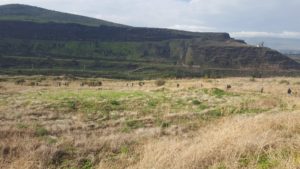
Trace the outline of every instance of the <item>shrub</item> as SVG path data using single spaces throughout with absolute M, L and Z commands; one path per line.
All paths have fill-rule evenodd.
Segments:
M 91 160 L 89 159 L 82 159 L 80 162 L 80 168 L 83 169 L 92 169 L 93 168 L 93 164 Z
M 69 153 L 64 150 L 58 150 L 56 151 L 52 154 L 50 159 L 52 164 L 57 165 L 61 165 L 65 159 L 69 156 Z
M 74 100 L 67 100 L 66 104 L 69 109 L 72 110 L 78 110 L 78 103 L 79 105 L 78 101 Z
M 31 82 L 30 81 L 29 86 L 38 86 L 38 83 L 36 82 Z
M 128 154 L 129 152 L 129 147 L 127 145 L 123 145 L 122 147 L 121 145 L 120 152 L 120 153 L 124 154 Z
M 22 85 L 26 82 L 25 79 L 19 79 L 15 81 L 15 84 L 18 85 Z
M 39 126 L 37 126 L 35 130 L 35 135 L 38 136 L 45 136 L 49 134 L 49 131 L 43 127 Z
M 155 83 L 157 86 L 161 86 L 165 85 L 166 81 L 162 79 L 159 79 L 155 81 Z
M 192 101 L 193 105 L 200 105 L 202 103 L 198 100 L 194 100 Z
M 170 126 L 169 122 L 162 122 L 161 124 L 161 128 L 168 128 Z
M 112 100 L 110 103 L 112 104 L 110 105 L 118 106 L 122 104 L 120 102 L 116 100 Z

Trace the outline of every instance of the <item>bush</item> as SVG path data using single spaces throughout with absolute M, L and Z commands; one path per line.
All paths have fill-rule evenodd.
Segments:
M 161 86 L 165 85 L 166 81 L 162 79 L 159 79 L 155 81 L 155 83 L 157 86 Z
M 192 101 L 193 105 L 200 105 L 202 103 L 198 100 L 194 100 Z
M 15 81 L 15 84 L 18 85 L 22 85 L 26 82 L 25 79 L 19 79 Z
M 91 160 L 89 159 L 83 159 L 81 160 L 80 161 L 80 168 L 83 169 L 92 169 L 93 168 L 93 164 Z
M 55 165 L 61 165 L 65 159 L 69 156 L 69 153 L 64 150 L 59 150 L 55 151 L 52 155 L 50 159 L 51 159 L 51 163 Z
M 45 136 L 49 134 L 49 131 L 46 129 L 40 126 L 37 126 L 35 130 L 36 137 L 37 136 Z
M 118 106 L 122 104 L 120 102 L 116 100 L 112 100 L 110 103 L 112 104 L 110 105 Z
M 168 128 L 170 126 L 169 122 L 162 122 L 161 124 L 161 128 Z

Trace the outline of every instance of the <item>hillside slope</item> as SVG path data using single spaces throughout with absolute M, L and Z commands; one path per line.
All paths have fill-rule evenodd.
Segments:
M 71 16 L 76 18 L 77 16 L 55 12 L 53 13 L 63 17 L 54 16 L 54 18 L 60 18 L 60 22 L 54 22 L 50 19 L 42 15 L 31 21 L 24 19 L 13 19 L 16 14 L 23 16 L 34 16 L 39 11 L 49 12 L 47 10 L 30 6 L 16 5 L 9 5 L 0 7 L 0 18 L 7 18 L 0 20 L 0 73 L 27 74 L 62 74 L 89 75 L 120 78 L 144 78 L 167 77 L 208 76 L 248 76 L 256 73 L 270 75 L 274 74 L 278 75 L 282 74 L 297 74 L 300 69 L 300 64 L 284 55 L 271 49 L 251 46 L 242 41 L 233 39 L 226 33 L 198 33 L 166 29 L 146 28 L 142 28 L 110 25 L 110 22 L 95 20 L 100 26 L 93 26 L 86 24 L 88 20 L 83 19 L 78 22 L 76 20 L 68 19 Z
M 7 5 L 4 5 L 0 6 L 0 20 L 4 20 L 25 21 L 29 21 L 45 23 L 46 22 L 67 23 L 73 23 L 91 26 L 98 26 L 102 25 L 109 26 L 126 26 L 124 25 L 118 24 L 98 19 L 82 16 L 71 14 L 54 11 L 32 6 L 19 4 L 11 4 Z

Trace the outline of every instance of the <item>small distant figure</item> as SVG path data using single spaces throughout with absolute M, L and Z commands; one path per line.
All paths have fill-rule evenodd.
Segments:
M 232 86 L 231 85 L 227 85 L 226 88 L 228 90 L 232 88 Z
M 287 92 L 289 96 L 290 95 L 292 94 L 292 90 L 289 88 Z
M 177 84 L 177 88 L 181 87 L 180 86 L 180 84 Z
M 134 83 L 132 83 L 131 85 L 133 88 L 134 84 Z
M 128 87 L 129 85 L 127 82 L 126 86 Z
M 262 87 L 260 91 L 262 94 L 264 92 L 264 88 Z

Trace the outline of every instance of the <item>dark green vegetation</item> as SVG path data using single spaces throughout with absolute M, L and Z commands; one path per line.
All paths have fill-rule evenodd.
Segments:
M 16 4 L 12 4 L 10 5 L 6 5 L 0 6 L 0 20 L 5 21 L 30 21 L 42 23 L 52 22 L 61 23 L 73 23 L 91 26 L 98 26 L 102 25 L 111 26 L 126 26 L 102 20 L 71 14 L 63 13 L 55 11 L 48 10 L 41 8 L 31 6 L 27 5 Z
M 74 15 L 56 12 L 34 7 L 21 5 L 8 5 L 0 7 L 0 74 L 52 74 L 56 75 L 69 74 L 84 76 L 98 76 L 116 78 L 138 79 L 160 77 L 185 77 L 189 76 L 198 77 L 205 76 L 212 77 L 253 75 L 258 76 L 262 74 L 266 76 L 271 75 L 297 75 L 300 68 L 300 64 L 276 51 L 266 48 L 259 48 L 247 45 L 242 41 L 233 39 L 226 33 L 196 33 L 166 29 L 144 28 L 138 28 L 120 25 L 100 20 Z

